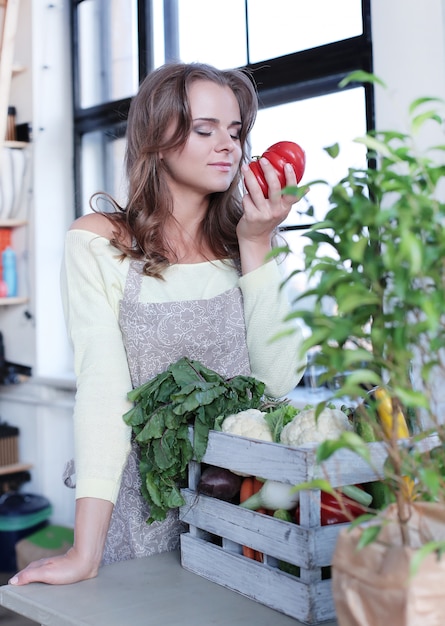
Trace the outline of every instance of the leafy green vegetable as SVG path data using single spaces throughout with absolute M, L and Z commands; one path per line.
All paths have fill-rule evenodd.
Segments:
M 226 380 L 216 372 L 207 368 L 199 362 L 184 357 L 172 364 L 164 371 L 146 383 L 130 391 L 127 398 L 135 404 L 122 418 L 129 425 L 140 448 L 141 456 L 139 468 L 142 481 L 142 494 L 150 506 L 150 516 L 146 523 L 165 519 L 168 510 L 185 504 L 180 491 L 180 486 L 185 480 L 188 463 L 194 458 L 200 462 L 206 450 L 209 430 L 213 428 L 218 417 L 261 406 L 265 386 L 263 382 L 248 376 L 237 376 Z M 194 438 L 192 443 L 189 436 L 189 425 L 194 425 Z
M 267 422 L 271 430 L 274 443 L 280 443 L 280 435 L 283 428 L 286 424 L 292 421 L 295 416 L 301 411 L 292 405 L 288 404 L 281 404 L 275 409 L 265 414 L 264 418 Z

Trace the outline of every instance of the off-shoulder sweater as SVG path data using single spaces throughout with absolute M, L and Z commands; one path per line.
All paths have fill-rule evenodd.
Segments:
M 77 384 L 74 414 L 74 429 L 76 480 L 76 497 L 97 497 L 115 503 L 119 489 L 123 470 L 129 453 L 131 432 L 122 417 L 131 407 L 127 397 L 131 382 L 125 349 L 119 324 L 119 306 L 122 299 L 130 260 L 119 260 L 119 251 L 105 238 L 84 230 L 69 230 L 66 236 L 64 256 L 61 273 L 61 294 L 68 334 L 74 350 L 74 367 Z M 242 291 L 247 341 L 252 375 L 266 383 L 266 392 L 273 397 L 281 397 L 290 391 L 301 377 L 302 362 L 298 356 L 303 337 L 297 325 L 293 333 L 277 340 L 270 341 L 280 330 L 289 329 L 289 322 L 283 321 L 289 310 L 289 303 L 285 291 L 279 288 L 283 278 L 277 262 L 271 261 L 241 277 L 233 265 L 222 260 L 192 264 L 176 264 L 166 268 L 164 281 L 144 275 L 140 293 L 140 302 L 169 302 L 212 298 L 236 286 Z

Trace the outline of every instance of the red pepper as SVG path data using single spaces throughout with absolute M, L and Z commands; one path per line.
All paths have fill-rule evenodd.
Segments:
M 334 495 L 324 492 L 321 493 L 321 526 L 327 525 L 348 522 L 364 514 L 365 510 L 361 505 L 345 496 L 342 496 L 342 501 L 345 511 L 343 511 L 341 506 Z
M 345 510 L 342 509 L 342 507 L 334 495 L 321 491 L 321 505 L 320 520 L 322 526 L 341 523 L 349 522 L 354 519 L 365 513 L 365 508 L 353 500 L 345 496 L 340 496 Z M 296 508 L 295 515 L 296 522 L 299 523 L 299 507 Z

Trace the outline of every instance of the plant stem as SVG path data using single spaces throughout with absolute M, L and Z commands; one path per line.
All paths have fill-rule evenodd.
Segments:
M 403 490 L 397 489 L 396 494 L 397 512 L 401 534 L 402 546 L 409 546 L 410 542 L 408 526 L 408 522 L 410 518 L 411 514 L 409 503 L 406 500 L 403 493 Z

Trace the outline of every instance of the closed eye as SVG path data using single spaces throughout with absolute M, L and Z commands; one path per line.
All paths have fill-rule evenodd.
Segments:
M 217 126 L 220 125 L 220 120 L 213 118 L 199 118 L 194 120 L 195 124 L 193 129 L 198 135 L 203 136 L 211 136 Z M 238 121 L 233 121 L 228 127 L 229 132 L 231 137 L 234 141 L 240 141 L 242 123 Z

